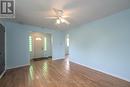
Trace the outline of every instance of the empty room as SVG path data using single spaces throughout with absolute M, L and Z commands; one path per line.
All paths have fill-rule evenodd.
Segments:
M 0 87 L 130 87 L 130 0 L 0 0 Z

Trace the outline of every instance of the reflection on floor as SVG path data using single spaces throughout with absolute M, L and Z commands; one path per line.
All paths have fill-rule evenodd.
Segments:
M 71 62 L 70 63 L 68 59 L 64 60 L 47 60 L 35 61 L 31 61 L 31 65 L 29 66 L 19 68 L 10 70 L 8 70 L 4 77 L 0 80 L 0 87 L 130 87 L 130 83 L 126 81 L 119 79 L 116 78 L 96 71 Z

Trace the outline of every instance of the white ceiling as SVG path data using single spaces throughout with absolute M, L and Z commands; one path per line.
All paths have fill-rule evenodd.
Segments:
M 64 30 L 77 27 L 95 20 L 111 15 L 126 9 L 130 8 L 130 0 L 15 0 L 16 4 L 16 17 L 15 21 L 22 23 L 34 25 L 46 28 L 53 29 L 57 29 Z M 70 16 L 70 18 L 67 18 L 68 22 L 69 20 L 71 24 L 69 25 L 63 24 L 57 25 L 55 24 L 55 20 L 49 19 L 44 18 L 50 16 L 55 16 L 55 15 L 52 10 L 52 8 L 63 9 L 65 13 L 65 15 Z

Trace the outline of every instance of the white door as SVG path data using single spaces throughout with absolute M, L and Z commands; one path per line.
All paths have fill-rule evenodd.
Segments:
M 44 55 L 44 44 L 43 35 L 40 33 L 36 33 L 34 34 L 33 35 L 33 52 L 34 58 L 40 58 L 44 56 L 43 53 Z

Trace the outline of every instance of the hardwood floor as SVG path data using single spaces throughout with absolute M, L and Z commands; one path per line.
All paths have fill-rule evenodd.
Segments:
M 39 61 L 31 62 L 31 65 L 26 67 L 19 68 L 10 70 L 8 70 L 4 77 L 1 79 L 0 80 L 0 87 L 130 87 L 130 83 L 126 81 L 119 79 L 116 78 L 109 75 L 105 74 L 102 73 L 88 68 L 74 63 L 70 62 L 67 60 L 53 60 L 55 61 L 49 60 L 43 60 Z

